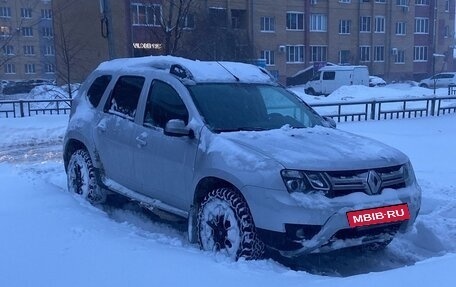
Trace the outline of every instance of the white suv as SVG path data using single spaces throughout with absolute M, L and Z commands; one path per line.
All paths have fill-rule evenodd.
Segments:
M 433 76 L 429 78 L 424 79 L 419 82 L 419 86 L 421 87 L 428 88 L 433 88 L 435 83 L 435 88 L 446 88 L 452 85 L 456 85 L 456 73 L 452 72 L 447 72 L 445 73 L 440 73 Z
M 64 144 L 64 160 L 70 191 L 80 194 L 93 203 L 103 202 L 110 194 L 121 194 L 141 203 L 157 214 L 185 218 L 188 222 L 189 241 L 201 244 L 201 249 L 222 252 L 233 258 L 259 258 L 266 247 L 279 251 L 282 255 L 290 257 L 313 252 L 322 252 L 351 246 L 366 245 L 377 248 L 387 246 L 397 231 L 404 232 L 413 225 L 420 207 L 421 193 L 408 158 L 402 153 L 381 143 L 335 129 L 333 121 L 320 116 L 299 98 L 276 83 L 264 69 L 242 63 L 193 61 L 174 57 L 148 57 L 132 59 L 120 59 L 103 63 L 86 79 L 74 101 Z

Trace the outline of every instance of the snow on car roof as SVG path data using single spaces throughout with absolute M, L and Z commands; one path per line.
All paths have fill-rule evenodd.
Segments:
M 175 64 L 185 69 L 182 73 L 187 73 L 190 79 L 196 82 L 238 82 L 270 83 L 274 81 L 268 72 L 260 67 L 249 64 L 234 62 L 225 62 L 192 60 L 179 57 L 169 56 L 147 56 L 149 57 L 131 58 L 125 58 L 117 59 L 101 63 L 96 70 L 125 70 L 132 69 L 139 70 L 143 69 L 145 70 L 156 69 L 170 71 Z M 181 73 L 180 77 L 185 78 Z
M 327 66 L 323 67 L 318 71 L 323 71 L 330 70 L 328 71 L 343 70 L 353 70 L 355 68 L 367 68 L 367 66 L 362 66 L 364 65 L 358 66 L 342 66 L 335 65 L 331 66 Z

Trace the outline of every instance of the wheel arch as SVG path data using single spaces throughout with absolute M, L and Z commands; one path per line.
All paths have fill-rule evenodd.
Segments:
M 75 151 L 79 149 L 83 149 L 88 150 L 86 146 L 80 141 L 76 139 L 71 139 L 67 141 L 67 142 L 64 149 L 63 156 L 65 170 L 67 171 L 68 164 L 70 160 L 71 156 Z

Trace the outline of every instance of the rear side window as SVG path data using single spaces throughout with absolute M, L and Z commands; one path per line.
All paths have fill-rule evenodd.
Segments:
M 117 81 L 113 89 L 109 99 L 106 104 L 105 111 L 111 113 L 126 117 L 132 119 L 135 117 L 136 111 L 141 92 L 145 81 L 145 77 L 133 76 L 121 76 Z
M 89 89 L 87 93 L 87 97 L 88 97 L 90 103 L 95 107 L 97 107 L 104 93 L 112 78 L 112 76 L 110 75 L 104 75 L 95 79 Z

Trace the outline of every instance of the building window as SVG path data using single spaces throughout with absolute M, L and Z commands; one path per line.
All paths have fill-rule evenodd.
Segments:
M 370 62 L 370 51 L 371 47 L 369 46 L 360 46 L 360 62 Z
M 351 3 L 351 0 L 339 0 L 340 3 Z
M 386 3 L 386 0 L 375 0 L 375 3 Z
M 33 35 L 33 31 L 32 27 L 23 27 L 22 26 L 21 31 L 22 36 L 28 37 L 32 37 Z
M 268 50 L 264 50 L 260 52 L 262 53 L 261 54 L 260 58 L 265 60 L 265 62 L 267 66 L 271 66 L 275 65 L 275 56 L 274 51 Z
M 36 73 L 35 64 L 25 64 L 25 73 L 28 74 L 34 74 Z
M 351 32 L 351 20 L 340 20 L 339 25 L 339 34 L 350 34 Z
M 383 16 L 376 16 L 375 19 L 375 28 L 374 32 L 377 33 L 385 33 L 385 17 Z
M 21 8 L 20 13 L 21 11 L 21 18 L 32 18 L 32 9 L 30 8 Z
M 396 22 L 396 35 L 406 35 L 406 22 Z
M 11 28 L 7 26 L 0 26 L 0 36 L 3 37 L 7 37 L 11 35 Z
M 286 46 L 287 62 L 288 63 L 303 63 L 304 61 L 304 46 L 302 45 L 297 45 L 293 46 L 289 45 L 290 46 Z
M 395 64 L 404 64 L 405 62 L 405 51 L 403 50 L 397 50 L 395 56 Z
M 275 18 L 273 17 L 261 17 L 261 25 L 260 23 L 261 28 L 261 32 L 274 32 L 275 30 Z
M 384 62 L 385 52 L 385 47 L 383 46 L 375 46 L 374 49 L 374 62 Z
M 429 4 L 429 0 L 415 0 L 415 4 L 418 5 L 423 5 L 421 6 L 425 5 L 428 6 Z
M 401 6 L 408 7 L 408 1 L 410 0 L 396 0 L 396 4 L 397 6 Z
M 429 32 L 429 18 L 420 17 L 416 17 L 415 20 L 415 34 L 428 34 Z
M 350 62 L 350 50 L 340 50 L 339 53 L 339 64 L 349 64 Z
M 311 14 L 310 23 L 310 31 L 317 32 L 326 32 L 327 30 L 327 16 L 324 14 Z
M 327 61 L 327 46 L 311 46 L 311 62 L 323 62 Z
M 193 14 L 187 14 L 183 20 L 183 28 L 189 30 L 195 29 L 195 15 Z
M 10 18 L 11 16 L 11 8 L 9 7 L 0 7 L 0 17 L 5 18 Z
M 428 61 L 428 47 L 426 46 L 415 46 L 414 49 L 414 56 L 413 58 L 415 62 L 424 62 Z
M 289 30 L 304 30 L 304 13 L 298 12 L 287 12 L 286 23 L 286 29 Z
M 371 32 L 371 17 L 369 16 L 361 16 L 360 19 L 360 32 Z
M 34 46 L 30 45 L 26 45 L 24 46 L 23 47 L 23 51 L 24 55 L 29 55 L 27 56 L 35 55 Z
M 55 68 L 54 64 L 45 64 L 45 73 L 48 74 L 54 74 L 55 72 Z
M 447 24 L 444 28 L 444 37 L 447 38 L 448 38 L 450 34 L 450 30 L 448 25 Z
M 46 38 L 51 38 L 55 35 L 53 35 L 53 31 L 52 27 L 43 27 L 42 30 L 42 36 Z
M 226 8 L 218 7 L 210 7 L 209 10 L 209 22 L 211 26 L 216 27 L 226 28 L 228 26 L 227 19 L 227 10 Z
M 4 70 L 5 74 L 16 74 L 15 64 L 9 63 L 8 63 L 4 65 Z
M 246 10 L 235 9 L 231 9 L 231 25 L 232 29 L 246 29 L 247 27 L 247 14 Z
M 1 48 L 3 49 L 3 54 L 6 55 L 14 55 L 14 46 L 10 45 L 5 45 Z
M 132 23 L 133 25 L 142 26 L 160 26 L 161 14 L 161 5 L 155 4 L 150 5 L 146 5 L 139 3 L 131 3 Z
M 51 45 L 47 45 L 49 46 L 45 46 L 44 51 L 44 55 L 47 56 L 53 56 L 55 55 L 55 51 L 53 46 Z
M 447 0 L 445 2 L 445 12 L 449 12 L 450 10 L 450 2 L 451 1 Z
M 52 10 L 50 9 L 41 9 L 41 18 L 44 19 L 52 19 Z

